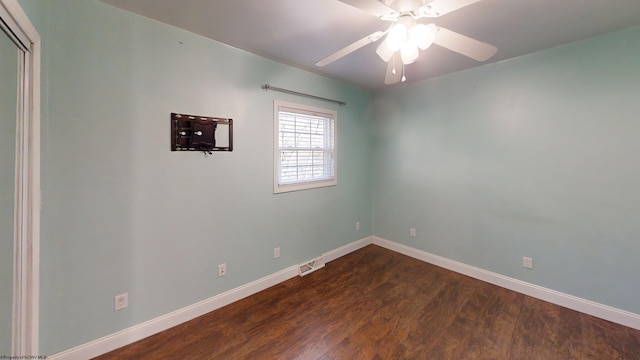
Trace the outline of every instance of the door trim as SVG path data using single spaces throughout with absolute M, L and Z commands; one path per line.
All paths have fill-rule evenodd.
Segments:
M 16 154 L 16 166 L 14 246 L 13 322 L 12 327 L 12 352 L 14 356 L 22 356 L 37 355 L 39 350 L 39 257 L 41 193 L 40 188 L 40 74 L 41 40 L 39 35 L 23 10 L 16 0 L 0 0 L 0 16 L 3 28 L 8 31 L 20 51 L 18 76 L 19 80 L 18 91 Z

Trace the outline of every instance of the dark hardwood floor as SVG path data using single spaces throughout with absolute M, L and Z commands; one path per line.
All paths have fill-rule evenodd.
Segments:
M 640 359 L 640 331 L 618 325 L 551 304 L 461 275 L 376 246 L 372 245 L 327 264 L 325 268 L 301 278 L 295 278 L 186 323 L 97 358 L 99 359 L 384 359 Z

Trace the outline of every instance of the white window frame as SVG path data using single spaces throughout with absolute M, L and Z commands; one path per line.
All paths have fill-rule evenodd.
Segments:
M 274 103 L 274 147 L 274 193 L 279 193 L 333 186 L 337 185 L 337 157 L 338 153 L 337 138 L 337 112 L 333 110 L 298 104 L 275 100 Z M 292 112 L 297 112 L 302 114 L 323 116 L 332 119 L 333 123 L 333 177 L 317 180 L 308 180 L 289 183 L 280 183 L 281 161 L 280 134 L 280 125 L 279 114 L 282 108 Z

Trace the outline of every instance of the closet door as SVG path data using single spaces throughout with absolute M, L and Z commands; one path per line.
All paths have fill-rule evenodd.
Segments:
M 40 203 L 40 37 L 17 0 L 0 0 L 0 356 L 25 356 L 38 354 L 38 318 Z
M 16 146 L 18 87 L 18 58 L 20 54 L 16 45 L 4 32 L 0 31 L 0 185 L 0 355 L 11 355 L 12 337 L 14 258 L 14 251 L 16 168 Z

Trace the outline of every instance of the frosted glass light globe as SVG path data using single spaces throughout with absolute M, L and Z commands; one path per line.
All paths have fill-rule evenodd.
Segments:
M 418 24 L 409 29 L 409 37 L 414 40 L 417 45 L 421 50 L 425 50 L 432 45 L 435 39 L 436 33 L 435 26 L 422 24 Z
M 413 39 L 409 38 L 402 47 L 400 51 L 401 51 L 401 55 L 402 61 L 405 65 L 412 63 L 417 60 L 419 56 L 419 52 L 418 47 L 416 43 Z
M 391 58 L 395 52 L 396 51 L 391 51 L 387 45 L 387 41 L 386 39 L 377 47 L 376 52 L 381 59 L 385 62 L 388 62 Z
M 386 40 L 387 47 L 394 52 L 400 49 L 404 44 L 408 34 L 408 30 L 405 24 L 400 23 L 396 23 L 391 29 L 387 35 Z

